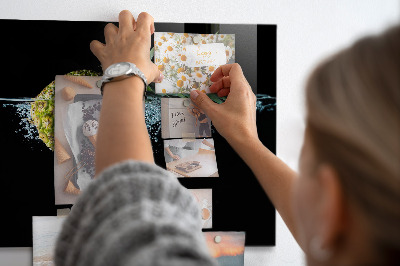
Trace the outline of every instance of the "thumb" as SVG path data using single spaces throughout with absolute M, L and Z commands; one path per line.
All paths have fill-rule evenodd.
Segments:
M 208 116 L 212 119 L 212 117 L 211 117 L 213 113 L 212 110 L 217 104 L 212 101 L 206 94 L 197 90 L 192 90 L 190 93 L 190 97 L 194 104 L 195 104 L 205 112 L 206 112 Z

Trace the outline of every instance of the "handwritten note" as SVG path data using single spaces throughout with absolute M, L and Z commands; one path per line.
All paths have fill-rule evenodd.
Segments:
M 185 63 L 188 67 L 213 66 L 211 65 L 222 65 L 226 63 L 226 56 L 225 47 L 223 43 L 209 43 L 211 44 L 191 45 L 186 45 L 186 55 L 187 59 Z
M 178 127 L 181 123 L 182 124 L 186 122 L 186 112 L 177 111 L 173 111 L 172 113 L 171 111 L 171 126 L 174 128 Z

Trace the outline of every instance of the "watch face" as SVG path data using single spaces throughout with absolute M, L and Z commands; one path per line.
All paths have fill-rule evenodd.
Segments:
M 128 73 L 126 72 L 130 69 L 130 65 L 128 63 L 122 62 L 123 63 L 119 63 L 111 65 L 106 71 L 106 75 L 111 77 L 115 77 L 120 76 L 126 74 Z

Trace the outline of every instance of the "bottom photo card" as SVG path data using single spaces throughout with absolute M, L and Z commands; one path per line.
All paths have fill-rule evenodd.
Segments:
M 33 265 L 38 266 L 47 265 L 45 266 L 54 265 L 53 259 L 54 253 L 55 244 L 62 227 L 62 225 L 66 217 L 67 216 L 33 216 L 32 219 L 33 258 Z
M 189 190 L 194 196 L 198 203 L 200 210 L 202 222 L 202 228 L 212 228 L 212 189 L 189 189 Z
M 212 257 L 216 258 L 219 266 L 243 266 L 244 264 L 245 237 L 245 232 L 203 232 L 205 237 L 208 248 Z
M 178 139 L 164 140 L 164 154 L 167 170 L 173 173 L 178 177 L 219 177 L 215 153 L 214 141 L 211 137 L 206 139 Z

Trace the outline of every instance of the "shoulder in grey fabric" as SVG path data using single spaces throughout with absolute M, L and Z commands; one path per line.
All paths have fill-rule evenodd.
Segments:
M 176 177 L 165 170 L 153 164 L 135 161 L 126 161 L 107 168 L 97 179 L 93 181 L 79 198 L 65 222 L 57 241 L 55 252 L 55 264 L 59 266 L 99 265 L 139 265 L 172 266 L 217 265 L 216 261 L 210 256 L 201 229 L 200 215 L 196 201 L 188 190 L 180 185 Z

